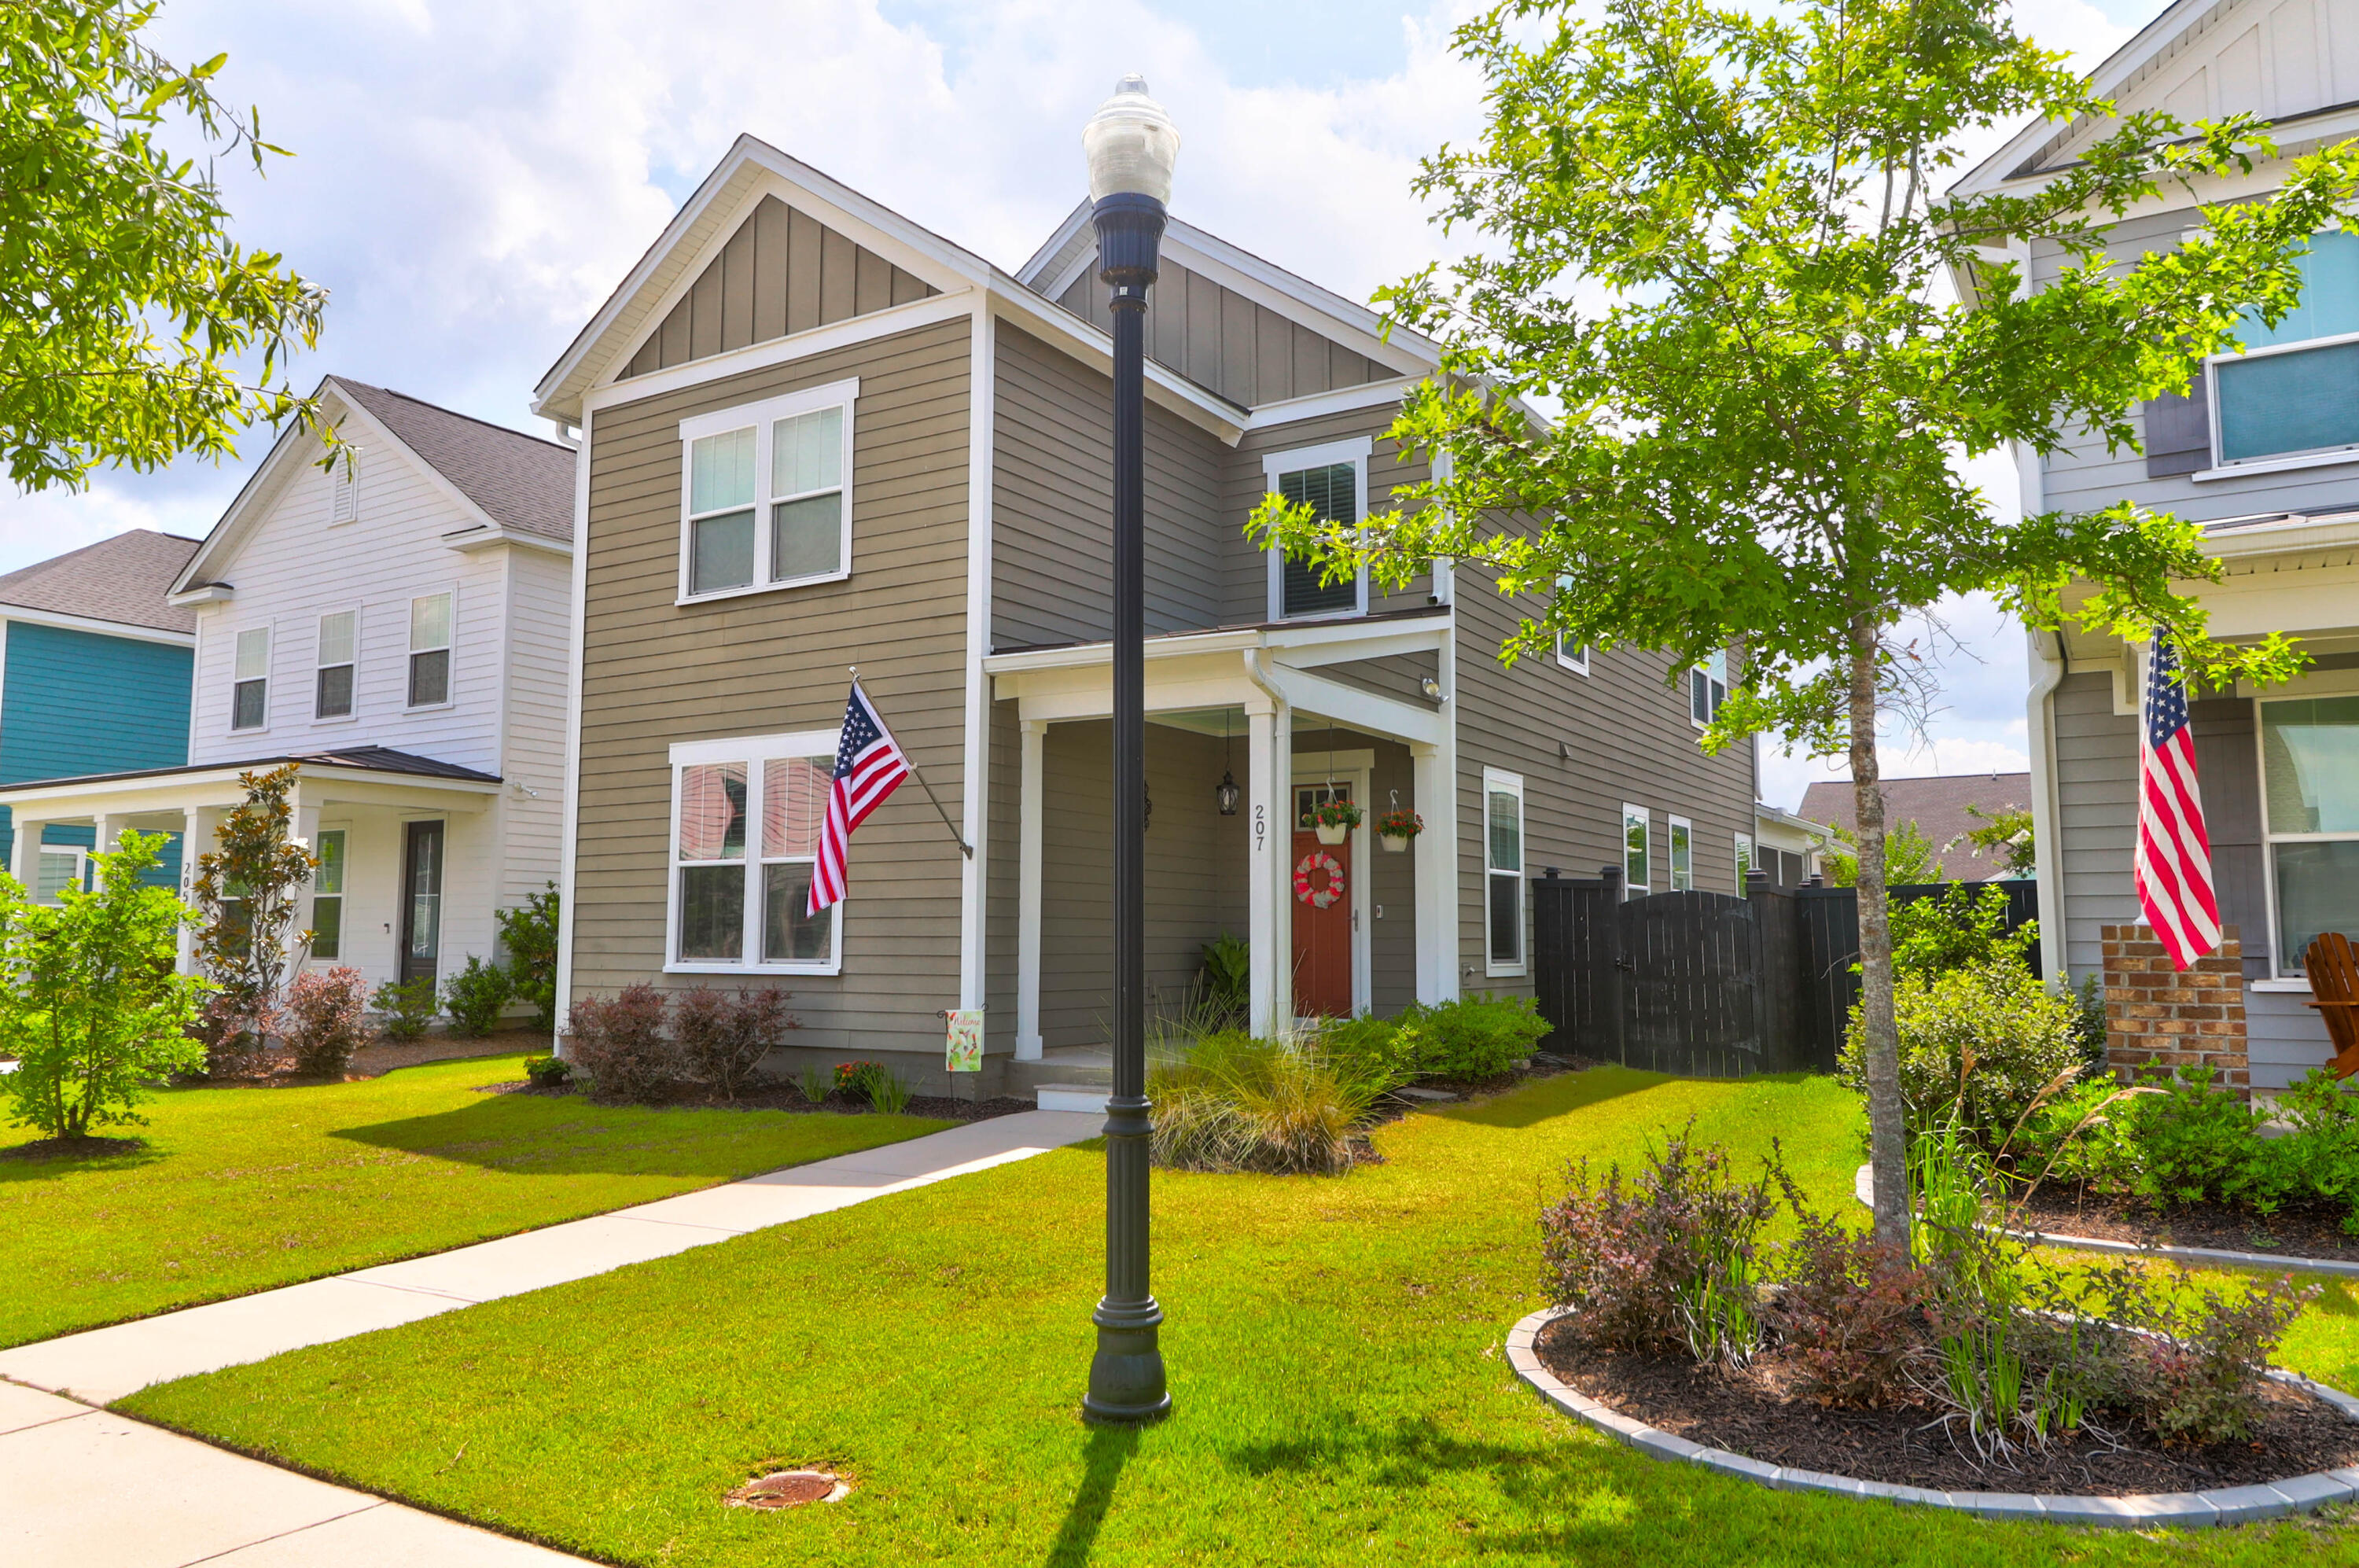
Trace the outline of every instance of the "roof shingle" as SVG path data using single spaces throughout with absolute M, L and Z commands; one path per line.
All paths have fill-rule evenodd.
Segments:
M 171 606 L 166 596 L 201 541 L 146 529 L 134 529 L 0 577 L 0 604 L 171 632 L 194 633 L 195 611 Z
M 1971 844 L 1961 844 L 1953 853 L 1945 847 L 1984 822 L 1967 812 L 1970 804 L 1989 817 L 2007 810 L 2027 809 L 2032 797 L 2028 772 L 1886 779 L 1881 783 L 1888 828 L 1912 820 L 1932 846 L 1946 880 L 1982 880 L 2004 874 L 2000 862 L 1986 855 L 1977 858 Z M 1799 813 L 1809 820 L 1855 832 L 1854 789 L 1849 780 L 1821 780 L 1808 786 Z
M 564 445 L 462 415 L 398 393 L 337 376 L 327 378 L 503 528 L 554 541 L 570 542 L 573 535 L 575 451 Z

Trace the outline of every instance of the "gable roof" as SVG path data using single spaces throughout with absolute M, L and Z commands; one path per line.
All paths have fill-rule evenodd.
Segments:
M 1962 844 L 1952 852 L 1946 847 L 1967 833 L 1987 824 L 1967 812 L 1969 804 L 1989 816 L 2009 809 L 2028 809 L 2032 796 L 2028 772 L 1939 776 L 1884 779 L 1881 784 L 1888 828 L 1912 820 L 1932 846 L 1945 879 L 1984 880 L 2003 875 L 2003 866 L 1989 855 L 1976 856 L 1971 845 Z M 1855 829 L 1854 789 L 1848 780 L 1820 780 L 1808 786 L 1798 813 L 1807 819 L 1851 833 Z
M 206 775 L 270 768 L 288 764 L 480 784 L 498 784 L 506 781 L 499 776 L 417 754 L 369 745 L 322 751 L 279 753 L 232 762 L 210 762 L 10 783 L 5 789 L 11 791 L 38 791 L 66 784 L 95 784 L 190 775 Z
M 0 576 L 0 615 L 9 606 L 168 632 L 194 634 L 195 612 L 171 604 L 166 595 L 200 545 L 199 540 L 143 529 L 132 529 L 99 542 Z
M 572 539 L 575 453 L 572 448 L 432 405 L 408 396 L 340 376 L 329 376 L 328 382 L 343 391 L 414 453 L 502 527 L 560 542 Z

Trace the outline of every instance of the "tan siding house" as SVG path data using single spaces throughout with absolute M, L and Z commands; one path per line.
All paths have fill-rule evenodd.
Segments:
M 1063 1053 L 1101 1043 L 1110 949 L 1110 349 L 1086 209 L 1077 209 L 1026 267 L 1008 274 L 759 142 L 742 138 L 540 385 L 538 410 L 582 432 L 575 714 L 563 986 L 569 998 L 647 980 L 670 987 L 751 984 L 791 989 L 804 1029 L 787 1044 L 824 1058 L 897 1052 L 913 1076 L 939 1074 L 944 1008 L 985 1008 L 988 1092 L 1034 1082 Z M 1251 942 L 1253 1027 L 1530 984 L 1527 878 L 1554 865 L 1582 876 L 1621 852 L 1626 801 L 1681 823 L 1692 887 L 1735 891 L 1734 840 L 1753 813 L 1750 757 L 1701 757 L 1683 684 L 1659 660 L 1625 655 L 1503 670 L 1494 655 L 1517 616 L 1488 586 L 1442 571 L 1396 593 L 1319 582 L 1251 545 L 1245 520 L 1272 488 L 1362 517 L 1426 474 L 1385 439 L 1404 391 L 1436 365 L 1430 344 L 1382 331 L 1373 313 L 1175 220 L 1150 321 L 1147 424 L 1148 975 L 1175 1001 L 1223 931 Z M 802 916 L 811 831 L 853 667 L 951 820 L 908 783 L 853 839 L 847 899 L 816 922 Z M 1360 801 L 1371 820 L 1340 845 L 1316 844 L 1301 812 L 1333 794 Z M 1398 852 L 1379 843 L 1373 818 L 1396 806 L 1422 813 L 1426 833 Z

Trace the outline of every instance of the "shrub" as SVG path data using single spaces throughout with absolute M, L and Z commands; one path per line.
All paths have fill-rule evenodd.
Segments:
M 1148 1093 L 1156 1106 L 1150 1150 L 1156 1164 L 1187 1170 L 1335 1174 L 1348 1170 L 1353 1160 L 1351 1140 L 1379 1097 L 1400 1081 L 1397 1075 L 1370 1062 L 1332 1051 L 1319 1035 L 1290 1042 L 1267 1041 L 1230 1031 L 1204 1037 L 1181 1059 L 1158 1062 L 1150 1069 Z
M 895 1069 L 883 1062 L 864 1060 L 839 1063 L 835 1070 L 835 1086 L 849 1096 L 867 1100 L 873 1108 L 886 1114 L 898 1114 L 913 1095 L 914 1086 Z
M 406 983 L 390 981 L 380 984 L 371 999 L 371 1006 L 382 1015 L 379 1028 L 386 1038 L 397 1041 L 413 1041 L 422 1037 L 438 1011 L 435 983 L 432 975 L 420 975 Z
M 788 992 L 742 987 L 734 993 L 711 988 L 680 993 L 674 1000 L 672 1028 L 682 1066 L 689 1075 L 731 1100 L 752 1080 L 761 1061 L 784 1031 L 799 1027 L 786 1008 Z
M 1540 1214 L 1546 1290 L 1553 1303 L 1571 1309 L 1580 1336 L 1603 1347 L 1653 1352 L 1686 1347 L 1701 1359 L 1740 1359 L 1758 1336 L 1755 1236 L 1777 1206 L 1770 1185 L 1780 1173 L 1773 1160 L 1750 1187 L 1734 1181 L 1724 1149 L 1692 1145 L 1692 1124 L 1647 1151 L 1646 1166 L 1625 1185 L 1618 1164 L 1593 1181 L 1586 1160 L 1566 1167 L 1566 1194 Z
M 443 1007 L 450 1018 L 452 1034 L 479 1039 L 494 1031 L 514 990 L 509 971 L 470 954 L 462 970 L 444 984 Z
M 1204 999 L 1220 1013 L 1222 1025 L 1234 1028 L 1246 1018 L 1249 1005 L 1250 953 L 1247 942 L 1224 932 L 1201 947 L 1199 985 Z
M 1412 1004 L 1396 1018 L 1397 1059 L 1414 1073 L 1454 1080 L 1483 1080 L 1509 1072 L 1527 1062 L 1551 1026 L 1538 1015 L 1535 1000 L 1526 996 L 1473 995 L 1436 1005 Z
M 1927 1308 L 1932 1281 L 1910 1263 L 1907 1254 L 1809 1209 L 1798 1190 L 1788 1184 L 1786 1192 L 1798 1219 L 1799 1234 L 1781 1252 L 1782 1287 L 1765 1305 L 1766 1320 L 1792 1349 L 1799 1389 L 1827 1403 L 1862 1407 L 1885 1406 L 1910 1390 L 1915 1370 L 1925 1360 Z
M 2133 1135 L 2140 1148 L 2144 1195 L 2163 1204 L 2191 1204 L 2212 1200 L 2257 1199 L 2265 1213 L 2276 1206 L 2276 1193 L 2256 1190 L 2254 1158 L 2261 1117 L 2243 1097 L 2212 1089 L 2213 1070 L 2207 1065 L 2183 1068 L 2177 1076 L 2152 1074 L 2144 1085 L 2158 1091 L 2141 1097 L 2133 1115 Z
M 2075 1083 L 2038 1105 L 2016 1136 L 2012 1145 L 2013 1171 L 2027 1195 L 2042 1181 L 2084 1183 L 2103 1191 L 2139 1191 L 2144 1172 L 2143 1152 L 2133 1132 L 2136 1098 L 2143 1092 L 2104 1080 Z
M 206 1052 L 188 1033 L 198 1019 L 205 982 L 173 973 L 179 930 L 195 916 L 170 890 L 144 885 L 141 875 L 156 865 L 167 836 L 125 832 L 119 849 L 92 855 L 97 874 L 94 889 L 67 888 L 55 907 L 32 904 L 14 879 L 0 875 L 0 1050 L 19 1059 L 15 1071 L 0 1076 L 12 1123 L 32 1126 L 50 1138 L 82 1138 L 100 1127 L 146 1123 L 136 1108 L 160 1077 L 201 1067 Z
M 2003 951 L 1983 963 L 1964 969 L 1897 975 L 1894 987 L 1902 1094 L 1911 1133 L 1922 1133 L 1954 1120 L 1981 1149 L 1996 1153 L 2032 1108 L 2068 1087 L 2085 1065 L 2079 1038 L 2080 1011 L 2072 997 L 2051 993 L 2016 953 Z M 1864 1037 L 1856 1008 L 1838 1063 L 1845 1085 L 1864 1093 L 1861 1041 Z
M 2007 956 L 2025 958 L 2038 940 L 2037 921 L 2028 921 L 2011 933 L 2003 929 L 2009 901 L 2006 890 L 1995 885 L 1949 885 L 1940 894 L 1892 903 L 1889 912 L 1894 973 L 1934 975 L 1951 970 L 1982 966 Z
M 1416 1076 L 1406 1057 L 1407 1047 L 1399 1021 L 1364 1014 L 1350 1018 L 1329 1020 L 1319 1029 L 1318 1041 L 1326 1051 L 1356 1063 L 1366 1072 L 1392 1079 L 1396 1084 Z
M 611 998 L 584 997 L 575 1002 L 569 1016 L 570 1059 L 590 1076 L 592 1097 L 608 1102 L 662 1103 L 678 1073 L 676 1054 L 664 1031 L 669 1006 L 665 996 L 645 983 L 630 985 Z
M 528 1057 L 523 1066 L 528 1081 L 538 1086 L 553 1087 L 564 1084 L 571 1077 L 571 1064 L 563 1059 L 549 1055 Z
M 297 1072 L 304 1075 L 341 1079 L 349 1068 L 354 1052 L 368 1041 L 373 1032 L 365 1018 L 365 980 L 357 969 L 342 965 L 323 973 L 303 973 L 288 986 L 281 1017 L 281 1036 L 293 1053 Z
M 534 1028 L 544 1032 L 555 1029 L 556 982 L 560 907 L 558 887 L 551 881 L 544 892 L 527 895 L 523 906 L 495 911 L 502 942 L 507 952 L 514 996 L 535 1006 Z
M 274 1031 L 300 892 L 317 864 L 308 846 L 292 839 L 292 794 L 300 766 L 290 762 L 274 770 L 240 773 L 246 798 L 224 815 L 213 848 L 196 855 L 191 892 L 200 924 L 193 948 L 197 969 L 212 983 L 215 994 L 201 1020 L 211 1072 L 234 1072 Z
M 2277 1097 L 2276 1113 L 2292 1130 L 2270 1141 L 2256 1139 L 2255 1160 L 2266 1168 L 2259 1180 L 2269 1188 L 2344 1209 L 2343 1229 L 2359 1235 L 2359 1096 L 2329 1068 L 2319 1068 L 2305 1075 Z
M 2260 1391 L 2271 1354 L 2300 1310 L 2321 1292 L 2317 1285 L 2296 1289 L 2290 1278 L 2201 1288 L 2182 1267 L 2159 1286 L 2150 1271 L 2126 1260 L 2093 1269 L 2093 1286 L 2106 1320 L 2130 1332 L 2117 1335 L 2114 1347 L 2119 1394 L 2134 1405 L 2147 1429 L 2162 1441 L 2204 1444 L 2246 1439 L 2260 1416 Z

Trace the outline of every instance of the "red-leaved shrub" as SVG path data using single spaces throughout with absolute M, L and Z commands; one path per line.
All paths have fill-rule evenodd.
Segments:
M 762 1059 L 784 1032 L 800 1026 L 785 1007 L 790 992 L 741 987 L 734 993 L 718 989 L 698 989 L 679 994 L 673 998 L 671 1028 L 682 1068 L 694 1079 L 710 1085 L 724 1098 L 732 1099 L 752 1080 Z
M 280 1037 L 293 1053 L 297 1072 L 302 1075 L 341 1078 L 348 1069 L 354 1052 L 371 1039 L 374 1031 L 366 1021 L 366 984 L 360 971 L 349 966 L 338 966 L 324 973 L 308 972 L 299 975 L 288 988 L 277 1019 Z
M 1765 1302 L 1764 1314 L 1785 1345 L 1800 1390 L 1830 1404 L 1879 1407 L 1908 1390 L 1909 1370 L 1929 1354 L 1925 1310 L 1933 1287 L 1922 1271 L 1911 1266 L 1905 1248 L 1888 1247 L 1833 1218 L 1813 1213 L 1789 1181 L 1786 1189 L 1798 1220 L 1799 1235 L 1783 1248 L 1784 1282 Z
M 627 987 L 610 999 L 585 997 L 574 1002 L 569 1016 L 567 1059 L 591 1075 L 592 1098 L 617 1102 L 662 1103 L 678 1074 L 676 1051 L 664 1033 L 668 1005 L 665 995 L 643 982 Z

